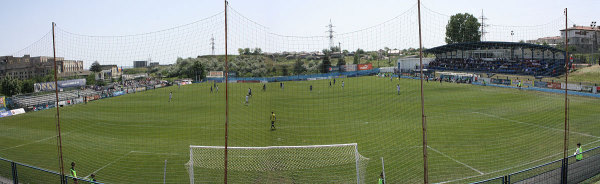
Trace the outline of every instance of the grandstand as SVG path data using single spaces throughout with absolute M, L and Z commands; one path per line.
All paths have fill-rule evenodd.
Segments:
M 18 107 L 24 108 L 28 110 L 40 109 L 44 109 L 51 106 L 54 106 L 56 102 L 56 97 L 54 93 L 45 94 L 28 96 L 17 96 L 12 98 L 14 104 Z M 84 90 L 76 90 L 60 92 L 58 94 L 59 102 L 64 101 L 68 101 L 68 105 L 74 103 L 73 101 L 78 101 L 76 100 L 85 96 L 92 96 L 100 94 L 99 92 L 89 89 Z
M 515 74 L 541 76 L 557 76 L 564 73 L 564 51 L 553 47 L 526 43 L 502 42 L 469 42 L 463 43 L 449 44 L 425 50 L 426 53 L 430 53 L 435 55 L 436 59 L 429 63 L 428 69 L 441 70 L 492 73 Z

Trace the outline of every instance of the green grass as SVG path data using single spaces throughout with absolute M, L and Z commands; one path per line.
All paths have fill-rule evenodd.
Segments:
M 267 83 L 267 91 L 262 91 L 262 84 L 236 83 L 229 84 L 229 146 L 270 146 L 357 143 L 360 154 L 370 159 L 367 169 L 366 182 L 375 182 L 381 170 L 381 156 L 385 159 L 385 166 L 388 183 L 420 183 L 423 176 L 422 137 L 419 81 L 406 79 L 390 82 L 389 78 L 360 77 L 337 79 L 336 85 L 330 88 L 328 80 L 285 82 L 285 89 L 279 89 L 279 83 Z M 189 145 L 205 145 L 220 146 L 224 145 L 225 101 L 225 85 L 220 83 L 220 93 L 210 93 L 210 84 L 203 83 L 179 87 L 169 87 L 60 108 L 63 151 L 66 166 L 75 161 L 79 177 L 84 177 L 95 171 L 99 181 L 110 183 L 162 183 L 165 160 L 167 160 L 167 183 L 186 183 L 190 180 L 184 165 L 189 159 Z M 495 177 L 550 161 L 562 157 L 564 112 L 564 95 L 512 89 L 446 83 L 430 82 L 424 84 L 425 101 L 428 129 L 428 153 L 429 177 L 431 182 L 455 181 L 462 183 Z M 0 157 L 56 171 L 58 167 L 55 133 L 56 127 L 56 108 L 0 119 Z M 570 96 L 570 148 L 580 141 L 588 149 L 600 145 L 600 99 Z M 246 173 L 231 171 L 230 181 L 237 183 L 293 182 L 295 177 L 302 178 L 304 171 L 258 172 Z M 222 170 L 214 169 L 205 173 L 196 173 L 196 181 L 209 178 L 210 183 L 222 183 Z M 23 176 L 33 176 L 19 179 L 25 183 L 40 183 L 42 175 L 23 168 Z M 324 173 L 307 176 L 329 178 L 338 182 L 336 173 L 347 173 L 324 169 Z M 277 131 L 270 131 L 269 115 L 272 110 L 277 114 Z M 249 87 L 254 92 L 249 105 L 243 105 L 243 99 Z M 11 172 L 0 163 L 0 175 L 4 177 Z M 396 95 L 396 84 L 401 84 L 401 95 Z M 173 102 L 168 102 L 169 91 L 173 91 Z M 340 85 L 342 79 L 346 83 L 343 90 Z M 314 88 L 312 92 L 308 91 L 311 84 Z M 294 177 L 277 177 L 279 174 Z

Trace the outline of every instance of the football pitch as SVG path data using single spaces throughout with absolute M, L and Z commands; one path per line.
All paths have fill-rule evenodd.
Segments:
M 420 91 L 420 80 L 368 77 L 340 78 L 330 87 L 331 80 L 299 81 L 284 82 L 283 89 L 278 83 L 267 83 L 264 92 L 262 83 L 229 83 L 229 146 L 246 147 L 313 145 L 357 143 L 359 153 L 369 159 L 365 181 L 370 184 L 376 182 L 382 169 L 381 157 L 384 158 L 387 183 L 423 183 L 423 166 Z M 65 173 L 75 161 L 78 177 L 87 177 L 93 172 L 101 183 L 163 183 L 190 183 L 188 172 L 185 166 L 190 157 L 190 145 L 223 146 L 225 141 L 225 84 L 217 83 L 219 91 L 209 89 L 214 83 L 200 83 L 180 87 L 174 86 L 89 102 L 60 108 L 60 115 Z M 429 178 L 431 182 L 467 183 L 499 176 L 562 158 L 564 118 L 564 94 L 560 94 L 494 87 L 429 81 L 424 83 L 425 113 L 427 117 Z M 0 119 L 0 157 L 58 172 L 56 137 L 56 108 Z M 573 154 L 576 143 L 582 142 L 584 150 L 600 146 L 600 99 L 587 97 L 569 96 L 570 147 L 569 154 Z M 230 181 L 237 183 L 292 183 L 292 179 L 279 177 L 274 173 L 239 176 L 232 170 Z M 57 183 L 44 180 L 52 177 L 35 174 L 32 169 L 21 169 L 19 181 L 25 183 Z M 213 173 L 194 173 L 197 182 L 222 183 L 223 171 L 215 169 Z M 0 165 L 0 177 L 10 176 L 10 165 Z M 270 130 L 270 112 L 277 114 L 276 130 Z M 336 171 L 329 171 L 321 176 L 297 176 L 336 178 Z M 253 92 L 247 105 L 244 99 L 250 87 Z M 174 96 L 169 103 L 169 92 Z

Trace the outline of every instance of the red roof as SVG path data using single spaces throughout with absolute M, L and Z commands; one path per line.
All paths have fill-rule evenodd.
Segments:
M 595 29 L 591 29 L 593 28 L 589 26 L 575 26 L 567 29 L 572 30 L 583 30 L 594 31 L 592 30 L 600 31 L 600 27 L 596 27 Z M 559 31 L 564 31 L 564 29 L 563 29 Z

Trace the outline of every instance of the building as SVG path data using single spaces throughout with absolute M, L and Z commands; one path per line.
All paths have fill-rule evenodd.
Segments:
M 117 65 L 100 65 L 101 69 L 102 69 L 101 72 L 96 73 L 95 79 L 98 80 L 105 80 L 118 79 L 122 74 L 122 69 L 118 68 Z
M 541 45 L 545 43 L 551 46 L 553 46 L 564 43 L 564 38 L 562 38 L 559 36 L 555 36 L 551 37 L 547 37 L 539 38 L 535 40 L 528 40 L 525 42 L 532 44 L 539 44 Z
M 36 77 L 40 77 L 48 75 L 53 75 L 54 67 L 54 61 L 53 57 L 46 56 L 42 56 L 32 57 L 29 55 L 24 55 L 23 57 L 5 56 L 0 56 L 0 79 L 6 76 L 19 79 L 24 80 Z M 64 77 L 77 75 L 83 71 L 83 61 L 65 60 L 61 57 L 57 57 L 57 73 Z
M 600 34 L 600 28 L 596 27 L 580 26 L 573 25 L 575 26 L 568 28 L 568 44 L 576 47 L 576 52 L 590 52 L 596 49 L 597 51 L 599 42 L 598 37 Z M 565 29 L 561 30 L 561 37 L 564 41 L 565 35 Z
M 147 67 L 148 65 L 148 61 L 134 61 L 133 64 L 134 68 L 140 68 Z

